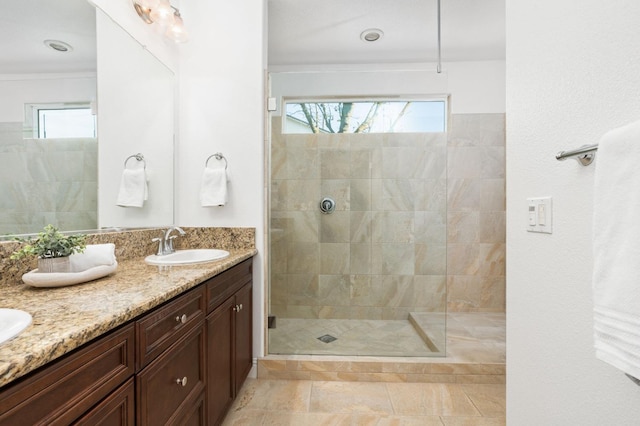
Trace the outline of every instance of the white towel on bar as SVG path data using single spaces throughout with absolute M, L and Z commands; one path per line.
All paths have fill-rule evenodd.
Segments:
M 611 131 L 603 136 L 598 146 L 595 176 L 593 245 L 594 263 L 593 277 L 594 311 L 594 332 L 596 357 L 635 377 L 640 379 L 640 168 L 637 163 L 640 156 L 640 121 Z
M 69 259 L 72 272 L 81 272 L 95 267 L 104 265 L 109 266 L 113 265 L 116 261 L 115 250 L 115 244 L 111 243 L 102 244 L 86 245 L 84 252 L 70 255 Z
M 200 194 L 200 199 L 202 207 L 217 206 L 224 206 L 227 201 L 227 177 L 226 168 L 211 168 L 205 167 L 202 177 L 202 182 Z
M 148 198 L 148 188 L 146 172 L 144 168 L 138 168 L 136 169 L 125 169 L 122 174 L 120 186 L 117 201 L 117 206 L 128 207 L 143 207 L 144 203 Z

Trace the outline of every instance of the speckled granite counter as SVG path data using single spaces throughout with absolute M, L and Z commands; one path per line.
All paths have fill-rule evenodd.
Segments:
M 5 308 L 21 309 L 30 313 L 33 318 L 32 324 L 16 337 L 0 345 L 0 387 L 67 353 L 112 329 L 137 317 L 151 309 L 241 262 L 257 254 L 256 248 L 225 248 L 230 251 L 230 256 L 223 260 L 199 264 L 168 267 L 147 265 L 142 258 L 120 260 L 116 274 L 92 282 L 66 287 L 43 289 L 20 285 L 5 286 L 0 288 L 0 305 Z

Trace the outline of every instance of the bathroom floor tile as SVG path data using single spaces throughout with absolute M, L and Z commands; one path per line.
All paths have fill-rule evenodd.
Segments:
M 301 426 L 454 426 L 505 426 L 505 385 L 478 385 L 364 382 L 291 381 L 258 379 L 248 379 L 225 419 L 223 426 Z

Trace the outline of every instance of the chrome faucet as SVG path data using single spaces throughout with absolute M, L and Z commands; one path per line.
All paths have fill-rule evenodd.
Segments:
M 186 235 L 185 231 L 181 227 L 173 226 L 168 228 L 164 234 L 163 238 L 153 238 L 151 242 L 158 242 L 158 249 L 156 255 L 158 256 L 167 255 L 175 252 L 173 245 L 173 240 L 179 236 L 170 234 L 175 230 L 179 232 L 180 236 Z

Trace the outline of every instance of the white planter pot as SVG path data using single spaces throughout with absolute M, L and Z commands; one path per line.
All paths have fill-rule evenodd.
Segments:
M 65 273 L 70 272 L 70 263 L 68 255 L 67 257 L 49 258 L 38 258 L 38 272 L 45 273 Z

